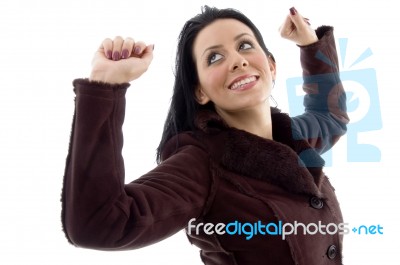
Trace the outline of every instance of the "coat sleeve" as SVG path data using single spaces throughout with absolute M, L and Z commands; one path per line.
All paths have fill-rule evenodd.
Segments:
M 303 89 L 306 93 L 304 101 L 305 112 L 301 115 L 292 118 L 293 128 L 293 134 L 295 138 L 307 140 L 311 146 L 321 153 L 330 149 L 346 131 L 346 125 L 350 121 L 346 111 L 346 96 L 340 79 L 337 54 L 333 32 L 333 28 L 328 26 L 321 26 L 316 31 L 319 41 L 308 46 L 300 46 L 300 58 L 303 71 Z
M 76 79 L 74 83 L 76 96 L 75 101 L 75 112 L 68 155 L 66 163 L 62 195 L 62 223 L 65 234 L 70 243 L 80 247 L 107 250 L 118 250 L 139 248 L 159 241 L 186 227 L 189 220 L 200 215 L 209 190 L 209 178 L 208 155 L 201 147 L 194 144 L 182 145 L 177 152 L 145 175 L 128 184 L 124 184 L 124 162 L 121 154 L 123 143 L 122 127 L 125 109 L 125 94 L 129 84 L 113 85 L 88 81 L 84 79 Z

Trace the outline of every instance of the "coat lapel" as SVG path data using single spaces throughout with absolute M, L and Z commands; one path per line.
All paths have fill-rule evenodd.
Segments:
M 319 188 L 324 177 L 322 170 L 324 162 L 322 158 L 316 152 L 305 140 L 294 140 L 293 134 L 299 139 L 296 131 L 292 129 L 290 117 L 276 109 L 272 109 L 273 136 L 274 140 L 270 140 L 262 138 L 244 131 L 228 127 L 220 116 L 214 112 L 208 111 L 201 111 L 197 117 L 196 122 L 197 127 L 208 135 L 204 137 L 213 157 L 220 162 L 223 167 L 245 176 L 264 180 L 274 185 L 276 185 L 290 192 L 295 193 L 319 195 Z

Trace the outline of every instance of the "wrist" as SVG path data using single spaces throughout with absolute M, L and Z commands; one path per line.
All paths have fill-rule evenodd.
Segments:
M 306 46 L 311 45 L 319 41 L 319 39 L 316 33 L 313 30 L 313 34 L 308 35 L 307 38 L 305 38 L 298 42 L 297 45 L 302 47 Z
M 96 70 L 92 71 L 89 77 L 89 81 L 102 82 L 102 83 L 115 84 L 119 84 L 126 83 L 125 81 L 121 80 L 118 79 L 117 76 L 103 71 L 94 71 Z
M 92 70 L 92 71 L 89 77 L 89 81 L 94 81 L 99 82 L 108 83 L 104 71 Z

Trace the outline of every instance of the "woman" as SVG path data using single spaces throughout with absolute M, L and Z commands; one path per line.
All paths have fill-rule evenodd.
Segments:
M 135 249 L 157 242 L 185 228 L 190 242 L 201 248 L 201 258 L 205 264 L 341 264 L 343 222 L 338 202 L 328 179 L 322 171 L 323 161 L 319 154 L 330 148 L 346 130 L 345 95 L 339 78 L 335 45 L 331 27 L 324 26 L 313 31 L 308 22 L 292 7 L 281 29 L 281 36 L 297 43 L 300 48 L 306 95 L 304 101 L 306 112 L 302 115 L 292 118 L 269 106 L 268 99 L 275 81 L 276 71 L 275 59 L 266 47 L 260 33 L 250 20 L 238 11 L 205 7 L 201 13 L 187 22 L 181 32 L 177 51 L 175 86 L 171 104 L 158 150 L 158 167 L 129 184 L 124 184 L 124 163 L 121 154 L 122 144 L 122 129 L 125 107 L 125 94 L 130 82 L 146 71 L 152 59 L 154 46 L 128 39 L 106 39 L 96 54 L 90 79 L 75 79 L 76 107 L 69 151 L 67 159 L 62 198 L 63 207 L 62 218 L 64 230 L 69 241 L 76 246 L 107 250 Z M 297 233 L 288 231 L 293 227 L 286 224 L 297 224 Z M 318 232 L 310 224 L 319 224 Z

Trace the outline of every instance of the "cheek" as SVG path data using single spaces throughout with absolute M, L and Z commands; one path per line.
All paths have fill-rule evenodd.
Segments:
M 253 66 L 257 68 L 263 72 L 267 74 L 267 76 L 271 76 L 271 74 L 269 62 L 267 58 L 264 53 L 259 54 L 255 55 L 252 58 L 252 62 Z
M 222 68 L 223 67 L 213 67 L 209 69 L 205 70 L 200 77 L 200 82 L 204 89 L 209 90 L 207 91 L 214 90 L 214 91 L 219 87 L 223 87 L 225 83 L 226 74 Z

